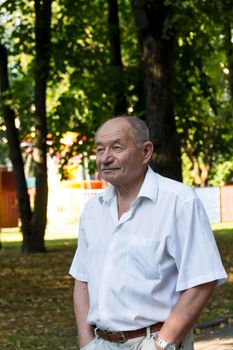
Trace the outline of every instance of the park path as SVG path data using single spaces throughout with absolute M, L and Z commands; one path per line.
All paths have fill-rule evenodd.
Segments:
M 197 338 L 195 342 L 195 347 L 194 345 L 195 350 L 233 350 L 233 326 L 231 325 L 227 325 L 224 327 L 215 329 L 208 332 L 198 337 Z

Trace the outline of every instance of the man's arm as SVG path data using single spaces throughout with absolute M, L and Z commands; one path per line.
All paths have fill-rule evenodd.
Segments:
M 87 316 L 89 309 L 89 299 L 87 283 L 76 280 L 75 279 L 74 293 L 73 291 L 74 309 L 75 315 L 78 332 L 79 342 L 80 347 L 84 346 L 90 342 L 94 339 L 93 329 L 92 329 L 91 325 L 86 322 Z
M 212 282 L 206 283 L 189 289 L 182 292 L 175 306 L 170 314 L 168 318 L 159 332 L 159 335 L 161 338 L 170 342 L 175 342 L 176 344 L 180 344 L 182 340 L 188 332 L 192 327 L 200 314 L 217 283 L 216 280 Z M 155 342 L 157 349 L 161 349 L 160 348 Z

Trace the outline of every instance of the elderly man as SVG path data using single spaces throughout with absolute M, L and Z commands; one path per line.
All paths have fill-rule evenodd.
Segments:
M 206 214 L 201 203 L 192 188 L 154 173 L 148 164 L 153 151 L 153 145 L 150 141 L 147 125 L 136 117 L 121 116 L 107 121 L 96 132 L 96 163 L 100 176 L 111 184 L 108 188 L 88 202 L 81 215 L 78 247 L 71 266 L 70 273 L 75 279 L 74 296 L 74 308 L 76 317 L 80 346 L 82 350 L 103 350 L 124 349 L 157 350 L 193 349 L 192 327 L 216 285 L 225 282 L 226 276 Z

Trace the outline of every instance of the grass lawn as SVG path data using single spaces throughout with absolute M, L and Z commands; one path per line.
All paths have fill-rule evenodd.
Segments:
M 22 255 L 20 251 L 19 233 L 2 233 L 2 239 L 0 283 L 1 329 L 0 350 L 12 349 L 30 350 L 38 349 L 55 350 L 62 349 L 71 350 L 78 349 L 75 324 L 72 307 L 72 297 L 73 279 L 67 274 L 75 250 L 76 240 L 71 238 L 55 239 L 47 239 L 46 244 L 49 253 L 43 254 Z M 226 226 L 218 225 L 214 227 L 216 238 L 222 257 L 224 265 L 229 275 L 229 281 L 223 286 L 216 289 L 199 321 L 206 321 L 233 315 L 233 223 Z
M 221 228 L 221 225 L 217 228 L 213 227 L 214 229 L 215 236 L 222 259 L 223 263 L 228 275 L 228 279 L 226 283 L 220 287 L 216 288 L 207 306 L 201 316 L 200 321 L 207 321 L 225 317 L 229 316 L 233 316 L 233 222 L 230 228 L 230 224 L 225 228 Z
M 76 240 L 68 239 L 69 240 L 51 240 L 47 241 L 48 254 L 40 254 L 24 255 L 19 252 L 20 242 L 11 242 L 3 243 L 3 248 L 1 253 L 1 269 L 0 292 L 1 318 L 1 326 L 0 349 L 5 350 L 21 349 L 28 350 L 40 349 L 53 350 L 62 349 L 73 350 L 77 348 L 75 323 L 72 308 L 72 296 L 73 280 L 68 274 L 69 267 L 75 248 Z

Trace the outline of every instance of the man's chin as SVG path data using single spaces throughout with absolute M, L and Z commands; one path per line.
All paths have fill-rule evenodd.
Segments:
M 111 176 L 109 177 L 115 176 L 116 176 L 116 174 L 118 169 L 105 169 L 101 171 L 101 174 L 103 178 L 106 177 Z
M 115 174 L 112 172 L 102 172 L 101 174 L 101 178 L 105 181 L 110 182 L 108 183 L 114 184 L 116 179 L 116 174 Z
M 115 177 L 113 174 L 104 174 L 100 177 L 102 177 L 102 179 L 106 181 L 111 183 L 111 181 L 113 181 Z

